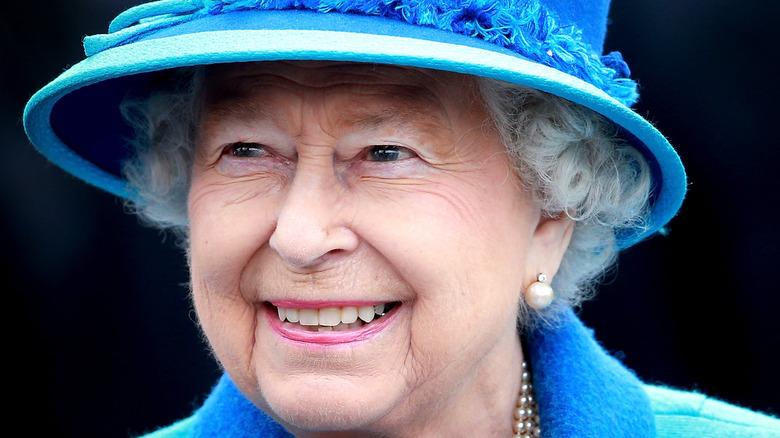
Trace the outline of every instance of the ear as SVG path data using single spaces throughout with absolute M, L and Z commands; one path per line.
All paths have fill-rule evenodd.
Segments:
M 546 218 L 541 218 L 534 232 L 530 245 L 526 276 L 526 285 L 534 282 L 540 273 L 545 273 L 551 282 L 559 267 L 564 254 L 569 245 L 574 227 L 574 221 L 563 212 L 558 217 Z

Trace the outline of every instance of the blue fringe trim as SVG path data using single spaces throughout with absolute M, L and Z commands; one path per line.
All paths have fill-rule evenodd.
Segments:
M 447 31 L 483 40 L 511 50 L 529 59 L 571 75 L 590 83 L 629 107 L 638 99 L 637 84 L 629 78 L 630 70 L 618 51 L 601 57 L 582 41 L 578 28 L 558 26 L 554 18 L 535 0 L 163 0 L 131 8 L 116 18 L 108 30 L 126 41 L 122 34 L 133 35 L 204 16 L 255 9 L 266 10 L 307 10 L 325 13 L 334 12 L 376 16 Z M 106 47 L 95 40 L 97 47 L 87 48 L 88 52 L 96 52 Z

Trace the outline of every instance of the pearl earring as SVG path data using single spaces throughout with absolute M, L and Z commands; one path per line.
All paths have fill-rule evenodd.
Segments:
M 537 278 L 538 280 L 527 287 L 525 293 L 525 299 L 527 304 L 531 307 L 538 310 L 544 309 L 550 305 L 554 298 L 554 292 L 552 287 L 544 282 L 546 281 L 547 277 L 545 273 L 540 273 Z

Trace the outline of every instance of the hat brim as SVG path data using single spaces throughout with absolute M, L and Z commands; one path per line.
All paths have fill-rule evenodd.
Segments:
M 25 109 L 24 124 L 31 142 L 54 163 L 83 180 L 121 197 L 132 198 L 120 173 L 120 161 L 130 155 L 124 145 L 131 134 L 121 118 L 118 105 L 129 89 L 144 86 L 156 72 L 180 67 L 221 63 L 285 60 L 322 60 L 379 63 L 442 70 L 497 79 L 530 87 L 562 97 L 600 113 L 618 126 L 629 143 L 644 154 L 651 166 L 654 186 L 649 227 L 638 231 L 626 230 L 619 238 L 619 246 L 626 247 L 656 232 L 672 218 L 681 205 L 686 190 L 686 176 L 679 157 L 663 135 L 642 117 L 601 90 L 582 80 L 525 58 L 515 53 L 483 41 L 451 33 L 380 18 L 330 13 L 326 14 L 303 11 L 245 11 L 202 18 L 142 35 L 133 41 L 97 53 L 69 69 L 33 96 Z

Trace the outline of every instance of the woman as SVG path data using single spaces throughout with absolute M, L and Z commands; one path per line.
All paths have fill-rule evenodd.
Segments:
M 203 332 L 226 374 L 195 415 L 159 432 L 158 436 L 652 436 L 735 436 L 770 436 L 779 430 L 775 419 L 693 395 L 645 385 L 601 350 L 569 309 L 586 295 L 594 279 L 613 261 L 617 251 L 657 232 L 678 211 L 686 181 L 676 154 L 657 130 L 627 108 L 636 98 L 636 89 L 618 53 L 600 57 L 608 3 L 592 2 L 583 11 L 566 2 L 397 2 L 388 3 L 208 1 L 163 1 L 133 8 L 113 21 L 109 34 L 85 40 L 89 59 L 68 71 L 30 100 L 25 120 L 29 136 L 44 154 L 73 174 L 130 200 L 139 213 L 157 225 L 177 229 L 187 242 L 193 300 Z

